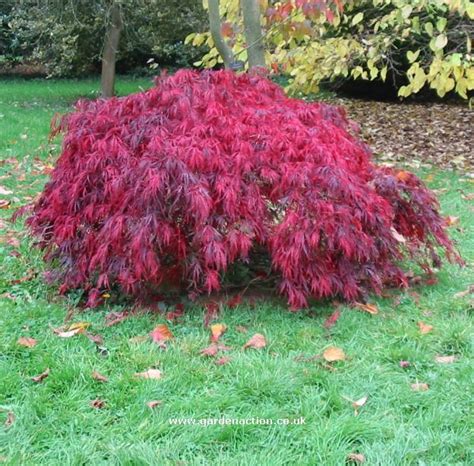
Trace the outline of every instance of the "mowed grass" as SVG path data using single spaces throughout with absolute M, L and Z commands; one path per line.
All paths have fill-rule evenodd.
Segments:
M 438 273 L 439 283 L 394 293 L 394 298 L 370 299 L 380 307 L 376 316 L 343 306 L 340 318 L 329 331 L 322 324 L 335 308 L 323 302 L 301 313 L 290 313 L 278 299 L 224 309 L 218 320 L 229 327 L 222 341 L 233 349 L 225 353 L 231 361 L 221 366 L 199 354 L 208 345 L 209 331 L 203 327 L 203 307 L 187 305 L 185 317 L 178 323 L 168 323 L 175 337 L 164 351 L 150 341 L 130 340 L 148 334 L 157 324 L 167 322 L 160 313 L 144 312 L 112 327 L 105 327 L 104 315 L 122 308 L 108 306 L 74 315 L 72 322 L 89 321 L 91 333 L 103 336 L 103 350 L 81 334 L 64 340 L 50 330 L 62 325 L 72 298 L 59 297 L 42 280 L 43 265 L 40 254 L 32 248 L 21 223 L 12 226 L 6 221 L 16 209 L 40 192 L 59 150 L 58 142 L 48 143 L 49 122 L 54 113 L 67 111 L 76 98 L 94 96 L 98 81 L 0 81 L 0 186 L 14 193 L 0 196 L 12 203 L 0 212 L 4 225 L 0 247 L 0 462 L 15 465 L 343 465 L 349 453 L 363 453 L 368 465 L 473 465 L 472 360 L 472 296 L 455 297 L 473 283 L 474 223 L 472 202 L 465 199 L 472 190 L 472 180 L 456 173 L 427 170 L 420 175 L 439 193 L 444 214 L 461 218 L 451 231 L 466 261 L 466 268 L 448 265 Z M 176 419 L 225 419 L 257 423 L 244 425 L 173 425 L 169 420 Z M 330 365 L 315 357 L 331 345 L 343 349 L 348 359 Z M 242 346 L 254 333 L 264 333 L 268 345 L 262 350 L 242 350 Z M 124 94 L 149 85 L 147 81 L 119 81 L 119 91 Z M 160 380 L 139 380 L 133 374 L 155 367 L 163 372 Z M 21 336 L 35 338 L 39 343 L 31 349 L 16 344 Z M 277 419 L 297 419 L 304 417 L 305 424 L 277 425 Z M 437 355 L 457 357 L 452 364 L 440 364 L 434 360 Z M 40 384 L 30 379 L 49 368 L 51 374 Z M 369 397 L 356 416 L 351 401 Z M 93 370 L 109 377 L 106 384 L 92 379 Z M 421 321 L 434 327 L 430 333 L 422 334 L 417 324 Z M 428 383 L 427 391 L 412 391 L 411 383 Z M 105 408 L 95 410 L 90 403 L 96 399 L 105 400 Z M 150 410 L 146 402 L 160 400 L 160 406 Z M 272 425 L 257 424 L 259 419 L 271 419 Z M 409 361 L 409 367 L 400 368 L 400 361 Z M 238 326 L 247 327 L 247 334 L 238 331 Z

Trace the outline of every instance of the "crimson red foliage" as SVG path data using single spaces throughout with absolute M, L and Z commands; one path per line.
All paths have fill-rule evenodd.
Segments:
M 349 301 L 389 284 L 406 285 L 407 279 L 399 264 L 408 255 L 426 265 L 428 260 L 440 261 L 434 248 L 442 246 L 450 259 L 459 259 L 446 235 L 435 197 L 414 174 L 374 165 L 369 149 L 356 136 L 342 108 L 288 98 L 279 87 L 262 76 L 221 71 L 201 72 L 183 70 L 170 77 L 162 76 L 151 90 L 120 98 L 78 102 L 75 112 L 63 118 L 60 129 L 65 131 L 62 154 L 28 222 L 50 262 L 63 291 L 80 287 L 89 291 L 89 306 L 97 304 L 103 291 L 117 285 L 127 294 L 138 296 L 147 290 L 178 283 L 185 284 L 192 293 L 218 291 L 225 270 L 235 261 L 247 261 L 255 247 L 267 252 L 280 283 L 280 289 L 294 309 L 305 306 L 309 297 L 341 296 Z

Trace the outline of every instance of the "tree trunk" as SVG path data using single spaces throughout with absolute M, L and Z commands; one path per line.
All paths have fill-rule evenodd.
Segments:
M 229 69 L 234 61 L 234 56 L 231 48 L 227 44 L 224 39 L 221 32 L 221 21 L 219 7 L 219 0 L 208 0 L 208 9 L 210 29 L 212 38 L 217 49 L 224 62 L 225 68 Z
M 259 0 L 241 0 L 245 35 L 248 49 L 247 50 L 249 64 L 249 68 L 258 67 L 265 67 L 265 54 L 260 17 L 261 13 Z
M 106 34 L 102 56 L 101 89 L 102 97 L 108 98 L 113 96 L 115 91 L 115 76 L 116 54 L 119 43 L 121 31 L 123 26 L 122 22 L 120 5 L 115 2 L 110 6 L 108 28 Z

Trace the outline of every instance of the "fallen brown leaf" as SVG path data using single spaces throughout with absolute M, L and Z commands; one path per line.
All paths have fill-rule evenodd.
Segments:
M 37 340 L 33 338 L 27 337 L 20 337 L 17 341 L 17 343 L 18 345 L 30 348 L 34 347 L 37 343 Z
M 15 414 L 11 411 L 10 410 L 7 414 L 7 416 L 6 420 L 4 424 L 5 428 L 8 428 L 12 426 L 15 421 Z
M 162 378 L 161 371 L 157 369 L 149 369 L 146 371 L 133 374 L 137 377 L 148 379 L 158 379 Z
M 108 382 L 108 378 L 97 371 L 94 370 L 92 373 L 92 378 L 96 380 L 96 381 L 103 382 L 103 383 Z
M 244 326 L 239 325 L 235 327 L 235 330 L 241 333 L 245 333 L 244 334 L 248 333 L 248 329 Z
M 48 377 L 50 373 L 50 369 L 48 368 L 40 374 L 31 378 L 32 381 L 36 383 L 40 383 L 41 382 Z
M 218 341 L 222 335 L 226 332 L 227 328 L 228 327 L 224 324 L 218 323 L 219 324 L 214 324 L 210 326 L 211 334 L 210 341 L 214 343 L 218 342 Z
M 102 409 L 104 408 L 106 404 L 104 400 L 99 399 L 95 399 L 90 402 L 90 406 L 95 409 Z
M 360 453 L 351 453 L 347 455 L 347 461 L 350 462 L 357 464 L 361 464 L 365 463 L 365 459 L 366 460 L 364 455 Z
M 265 337 L 261 334 L 257 333 L 251 337 L 243 347 L 245 349 L 249 348 L 260 349 L 265 347 L 266 346 L 266 342 Z
M 8 209 L 11 203 L 11 201 L 6 199 L 0 199 L 0 209 Z
M 451 355 L 447 356 L 437 356 L 435 357 L 435 361 L 440 364 L 449 364 L 455 362 L 457 359 L 458 358 L 454 355 Z
M 85 334 L 88 339 L 97 345 L 102 345 L 104 342 L 103 337 L 100 335 L 95 335 L 88 332 L 85 333 Z
M 413 391 L 427 391 L 429 388 L 428 384 L 416 382 L 416 383 L 411 384 L 411 387 Z
M 162 404 L 162 401 L 160 400 L 153 400 L 146 403 L 149 408 L 152 409 L 156 408 L 157 407 Z
M 328 362 L 332 362 L 345 360 L 346 357 L 344 351 L 340 348 L 332 346 L 326 349 L 323 353 L 323 358 Z
M 375 315 L 379 313 L 378 308 L 375 304 L 371 304 L 355 303 L 355 307 L 361 310 L 369 313 L 373 315 Z
M 420 320 L 417 324 L 420 330 L 421 334 L 425 334 L 429 333 L 433 330 L 433 326 L 428 324 L 426 324 L 421 321 Z
M 111 312 L 105 316 L 105 326 L 108 327 L 115 325 L 121 322 L 129 317 L 129 311 L 122 311 L 120 312 Z

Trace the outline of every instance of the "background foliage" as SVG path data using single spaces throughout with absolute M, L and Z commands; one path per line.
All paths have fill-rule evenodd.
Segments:
M 405 97 L 427 88 L 433 89 L 441 97 L 452 91 L 465 98 L 474 87 L 474 74 L 472 46 L 474 3 L 466 0 L 355 0 L 343 2 L 333 2 L 337 8 L 330 8 L 332 2 L 317 2 L 309 0 L 280 2 L 262 1 L 262 27 L 266 30 L 267 61 L 275 71 L 281 71 L 292 76 L 289 85 L 290 90 L 316 91 L 321 82 L 354 79 L 391 81 L 398 90 L 399 95 Z M 246 54 L 238 0 L 223 0 L 220 5 L 224 19 L 223 33 L 239 58 L 245 60 Z M 207 44 L 212 49 L 196 64 L 211 68 L 221 61 L 209 34 L 191 34 L 186 40 L 196 45 Z
M 26 0 L 20 4 L 11 0 L 3 0 L 0 4 L 3 19 L 0 40 L 0 55 L 11 62 L 25 61 L 42 62 L 49 76 L 74 76 L 99 70 L 100 56 L 107 23 L 108 0 L 90 1 L 77 1 L 61 0 L 50 2 L 37 2 L 33 0 Z M 123 0 L 121 3 L 123 20 L 125 27 L 121 39 L 117 66 L 120 71 L 130 71 L 138 67 L 144 68 L 150 57 L 158 64 L 173 64 L 179 66 L 189 66 L 201 52 L 183 44 L 184 37 L 192 31 L 202 30 L 206 23 L 206 14 L 199 2 L 191 0 Z

